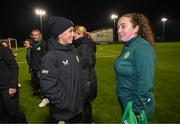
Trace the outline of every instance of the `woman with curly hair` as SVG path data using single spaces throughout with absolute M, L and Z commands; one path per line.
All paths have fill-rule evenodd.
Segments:
M 143 14 L 135 13 L 128 13 L 121 16 L 118 21 L 117 28 L 118 35 L 118 39 L 124 43 L 124 46 L 119 57 L 116 60 L 114 64 L 115 74 L 116 72 L 117 90 L 116 88 L 117 92 L 118 99 L 123 111 L 124 111 L 126 106 L 128 102 L 132 101 L 133 103 L 133 108 L 132 108 L 135 114 L 135 115 L 139 115 L 144 109 L 148 119 L 150 119 L 154 110 L 154 105 L 153 88 L 154 76 L 156 57 L 156 53 L 154 48 L 155 44 L 154 40 L 154 36 L 148 20 Z

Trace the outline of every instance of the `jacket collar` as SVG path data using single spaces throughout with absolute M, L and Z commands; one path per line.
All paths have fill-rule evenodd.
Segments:
M 51 45 L 51 50 L 63 50 L 68 51 L 73 49 L 73 46 L 68 44 L 69 45 L 64 45 L 58 42 L 53 38 L 55 37 L 51 37 L 50 39 Z
M 125 41 L 125 46 L 127 46 L 127 47 L 131 45 L 132 44 L 138 40 L 135 40 L 141 37 L 142 36 L 138 35 L 134 37 L 130 40 L 126 42 Z

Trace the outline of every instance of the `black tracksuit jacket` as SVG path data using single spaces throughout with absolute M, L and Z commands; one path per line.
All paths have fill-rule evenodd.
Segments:
M 81 75 L 82 77 L 82 70 L 80 65 L 80 61 L 77 53 L 73 47 L 69 45 L 63 45 L 59 43 L 53 39 L 51 39 L 52 47 L 51 45 L 51 50 L 47 52 L 47 54 L 43 57 L 42 62 L 42 68 L 40 82 L 41 87 L 44 94 L 49 100 L 50 102 L 50 111 L 52 116 L 58 120 L 67 120 L 72 118 L 82 111 L 86 95 L 85 89 L 82 80 Z
M 42 61 L 41 62 L 42 57 L 46 54 L 46 48 L 47 50 L 46 46 L 46 42 L 44 41 L 33 41 L 30 48 L 30 63 L 29 65 L 31 69 L 35 70 L 39 70 L 41 69 L 41 65 Z
M 17 88 L 18 78 L 18 66 L 15 59 L 13 54 L 11 50 L 8 48 L 4 47 L 0 45 L 0 89 L 5 88 Z
M 79 55 L 81 59 L 81 63 L 83 70 L 83 76 L 82 74 L 83 80 L 84 85 L 85 83 L 87 94 L 87 99 L 91 101 L 92 101 L 96 98 L 97 94 L 97 81 L 95 69 L 96 59 L 96 43 L 91 39 L 85 36 L 80 38 L 79 38 L 73 41 L 73 44 L 77 50 Z

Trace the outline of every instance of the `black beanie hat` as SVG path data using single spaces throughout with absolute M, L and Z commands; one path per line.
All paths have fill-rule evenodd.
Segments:
M 55 39 L 56 37 L 57 39 L 57 36 L 64 32 L 66 30 L 70 27 L 73 27 L 74 25 L 71 20 L 69 20 L 63 17 L 51 16 L 49 20 L 49 24 L 51 32 L 51 33 Z

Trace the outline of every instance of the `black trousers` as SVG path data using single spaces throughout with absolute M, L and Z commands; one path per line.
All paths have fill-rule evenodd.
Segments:
M 54 118 L 51 116 L 50 115 L 50 120 L 49 118 L 48 123 L 59 124 L 57 123 L 64 122 L 66 124 L 71 124 L 78 123 L 82 123 L 82 112 L 78 114 L 72 118 L 71 118 L 67 120 L 58 120 Z
M 40 78 L 39 80 L 40 76 L 39 78 L 40 74 L 39 76 L 39 70 L 32 70 L 31 74 L 31 78 L 32 84 L 33 89 L 39 90 L 40 88 Z
M 86 100 L 86 101 L 83 108 L 83 117 L 84 123 L 92 123 L 93 122 L 92 113 L 92 109 L 91 102 L 88 100 Z
M 6 88 L 4 89 L 0 89 L 0 123 L 27 123 L 27 121 L 25 115 L 20 111 L 19 106 L 19 96 L 18 92 L 16 93 L 12 96 L 9 95 L 8 90 L 10 89 Z

